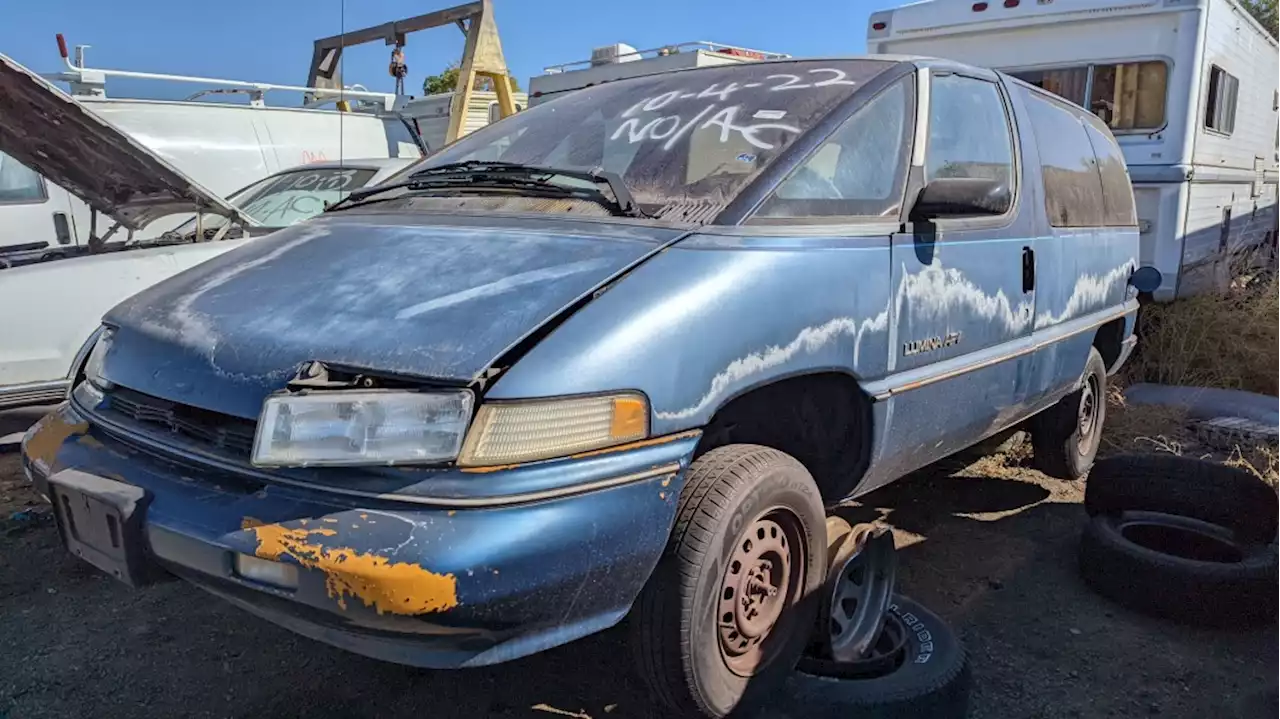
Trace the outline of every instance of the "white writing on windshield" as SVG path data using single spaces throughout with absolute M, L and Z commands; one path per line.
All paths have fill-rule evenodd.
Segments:
M 805 72 L 815 82 L 802 82 L 802 76 L 788 73 L 773 74 L 766 77 L 767 81 L 780 81 L 766 87 L 766 83 L 759 82 L 712 84 L 699 90 L 677 89 L 638 101 L 621 115 L 624 121 L 609 138 L 616 141 L 625 135 L 628 142 L 661 141 L 663 150 L 671 150 L 689 131 L 719 128 L 719 142 L 726 143 L 736 134 L 756 148 L 768 150 L 777 146 L 761 135 L 769 130 L 799 135 L 800 128 L 793 124 L 779 121 L 785 117 L 787 111 L 780 109 L 745 110 L 741 104 L 724 105 L 737 91 L 765 87 L 768 92 L 782 92 L 839 85 L 855 85 L 842 70 L 831 68 L 814 68 Z M 695 112 L 669 111 L 655 117 L 651 114 L 663 111 L 679 100 L 694 100 L 709 99 L 719 101 L 703 105 Z M 766 122 L 752 122 L 752 120 L 771 120 Z

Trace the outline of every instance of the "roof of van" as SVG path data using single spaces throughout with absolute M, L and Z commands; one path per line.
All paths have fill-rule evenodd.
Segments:
M 802 62 L 837 61 L 875 61 L 893 64 L 902 63 L 909 63 L 922 67 L 966 69 L 976 70 L 989 73 L 994 71 L 948 59 L 917 55 L 885 53 L 887 54 L 834 55 L 779 58 L 752 61 L 749 65 L 772 64 L 784 64 Z M 734 65 L 720 65 L 662 70 L 620 78 L 617 82 L 655 75 L 661 75 L 697 72 L 707 70 L 721 70 Z

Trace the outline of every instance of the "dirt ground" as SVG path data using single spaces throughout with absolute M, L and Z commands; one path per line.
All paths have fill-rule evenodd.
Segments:
M 0 719 L 39 717 L 431 717 L 446 719 L 481 717 L 658 717 L 631 671 L 618 631 L 611 632 L 508 665 L 460 672 L 433 672 L 380 663 L 292 635 L 178 582 L 132 591 L 63 552 L 47 514 L 14 519 L 10 515 L 39 501 L 25 486 L 15 454 L 0 454 Z M 971 654 L 975 678 L 971 716 L 988 718 L 1165 717 L 1274 718 L 1277 714 L 1277 627 L 1239 627 L 1239 631 L 1206 631 L 1137 615 L 1094 595 L 1078 579 L 1075 564 L 1083 488 L 991 462 L 980 462 L 954 473 L 940 466 L 897 482 L 844 512 L 852 519 L 881 516 L 896 528 L 901 550 L 900 587 L 953 623 Z

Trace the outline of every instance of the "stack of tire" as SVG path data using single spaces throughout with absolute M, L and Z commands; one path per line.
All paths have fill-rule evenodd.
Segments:
M 1101 595 L 1140 612 L 1197 625 L 1248 628 L 1276 620 L 1279 578 L 1277 555 L 1277 492 L 1247 471 L 1209 461 L 1162 455 L 1126 455 L 1099 460 L 1090 473 L 1084 505 L 1090 518 L 1081 540 L 1079 559 L 1083 579 Z
M 953 630 L 938 616 L 919 603 L 901 595 L 895 595 L 879 637 L 862 660 L 847 662 L 838 662 L 811 651 L 804 656 L 775 699 L 756 719 L 960 719 L 967 715 L 972 678 L 965 650 Z

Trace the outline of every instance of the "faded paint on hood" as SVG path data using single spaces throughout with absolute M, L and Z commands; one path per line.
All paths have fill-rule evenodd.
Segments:
M 527 220 L 486 220 L 483 224 L 425 216 L 375 217 L 335 214 L 285 229 L 177 275 L 130 298 L 107 314 L 106 322 L 119 328 L 105 360 L 105 376 L 114 382 L 142 392 L 246 418 L 257 418 L 264 396 L 283 388 L 302 362 L 312 360 L 461 383 L 471 381 L 505 351 L 565 307 L 679 234 L 677 230 L 616 224 Z

